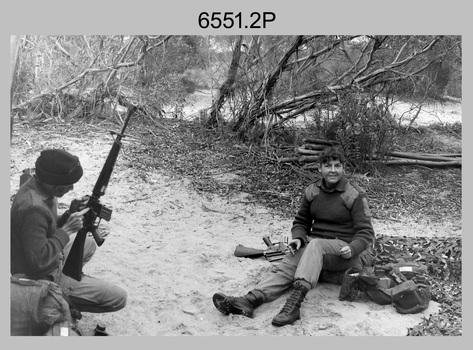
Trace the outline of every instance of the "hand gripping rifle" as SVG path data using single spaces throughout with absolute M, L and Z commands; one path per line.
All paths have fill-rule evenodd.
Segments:
M 101 219 L 108 221 L 111 219 L 112 210 L 106 207 L 100 203 L 100 197 L 104 195 L 107 187 L 120 150 L 122 145 L 121 140 L 124 136 L 125 129 L 126 129 L 130 118 L 137 108 L 133 105 L 129 110 L 120 134 L 111 131 L 112 136 L 116 135 L 113 145 L 99 176 L 92 193 L 87 203 L 87 208 L 91 208 L 84 214 L 83 226 L 78 232 L 74 241 L 67 259 L 63 268 L 63 273 L 68 276 L 78 281 L 82 279 L 82 270 L 85 241 L 88 233 L 92 233 L 94 239 L 98 246 L 103 245 L 104 239 L 97 230 Z M 100 220 L 96 223 L 97 218 Z

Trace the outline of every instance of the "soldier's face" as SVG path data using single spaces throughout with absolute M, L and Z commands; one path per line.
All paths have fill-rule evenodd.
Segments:
M 344 167 L 342 163 L 338 160 L 331 160 L 327 163 L 320 165 L 320 163 L 318 168 L 324 180 L 325 180 L 326 186 L 330 188 L 335 186 L 339 182 L 343 175 L 344 171 Z
M 52 190 L 53 195 L 56 197 L 61 197 L 73 189 L 73 185 L 65 185 L 63 186 L 54 186 L 54 188 Z

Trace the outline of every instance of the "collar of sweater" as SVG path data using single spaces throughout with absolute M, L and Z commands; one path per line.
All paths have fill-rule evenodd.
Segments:
M 345 190 L 346 184 L 348 183 L 348 179 L 347 179 L 344 174 L 342 177 L 336 185 L 336 186 L 329 189 L 326 186 L 324 179 L 320 179 L 316 184 L 319 188 L 325 192 L 330 193 L 335 192 L 333 191 L 344 192 Z
M 32 180 L 32 187 L 36 189 L 37 193 L 42 197 L 44 202 L 49 202 L 53 201 L 54 197 L 42 184 L 36 177 L 35 175 Z

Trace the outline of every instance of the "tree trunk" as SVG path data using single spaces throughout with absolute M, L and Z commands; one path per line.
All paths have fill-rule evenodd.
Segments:
M 243 36 L 239 35 L 234 48 L 232 60 L 228 73 L 227 79 L 220 88 L 218 96 L 213 104 L 210 109 L 209 118 L 207 122 L 208 126 L 213 126 L 217 124 L 220 110 L 228 97 L 230 97 L 234 88 L 234 84 L 236 80 L 241 53 L 241 48 Z

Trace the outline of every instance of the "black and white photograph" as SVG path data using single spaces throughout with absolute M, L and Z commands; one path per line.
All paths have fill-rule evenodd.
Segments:
M 462 35 L 255 35 L 110 35 L 28 35 L 10 36 L 10 220 L 11 336 L 462 336 Z M 270 26 L 278 17 L 272 12 L 200 12 L 198 26 Z

